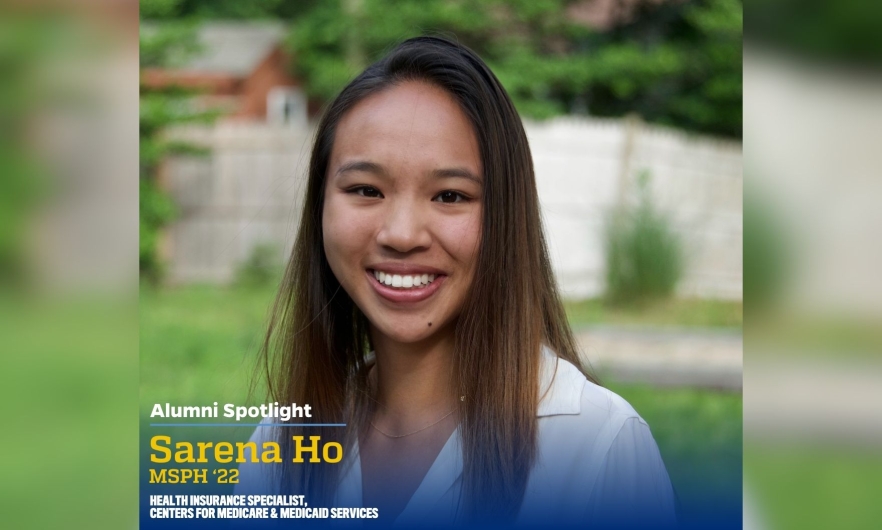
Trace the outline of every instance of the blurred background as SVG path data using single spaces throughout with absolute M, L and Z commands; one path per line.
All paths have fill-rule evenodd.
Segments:
M 877 37 L 882 26 L 882 10 L 877 2 L 800 2 L 776 0 L 746 3 L 744 63 L 745 217 L 744 257 L 746 306 L 744 404 L 746 520 L 752 528 L 876 528 L 882 515 L 877 499 L 882 490 L 882 324 L 882 235 L 882 211 L 879 207 L 882 127 L 882 45 Z
M 0 510 L 5 528 L 134 527 L 136 518 L 138 424 L 133 411 L 137 411 L 138 291 L 137 232 L 138 104 L 138 7 L 136 2 L 0 2 L 0 390 L 4 426 L 0 431 Z
M 373 0 L 236 2 L 91 0 L 0 4 L 0 265 L 3 411 L 11 427 L 0 433 L 5 479 L 0 487 L 0 509 L 14 527 L 136 526 L 137 427 L 133 413 L 140 400 L 242 399 L 281 263 L 293 237 L 311 126 L 323 105 L 349 78 L 397 41 L 424 32 L 442 32 L 478 50 L 505 85 L 526 120 L 554 263 L 585 358 L 608 386 L 628 399 L 651 425 L 689 520 L 701 521 L 701 510 L 741 492 L 741 299 L 749 292 L 744 357 L 744 517 L 749 528 L 872 528 L 880 518 L 882 349 L 879 213 L 880 10 L 869 2 L 748 1 L 743 52 L 740 1 L 394 2 Z M 742 162 L 742 129 L 748 160 Z
M 523 117 L 531 147 L 553 265 L 585 360 L 608 386 L 628 399 L 651 425 L 681 501 L 684 519 L 697 525 L 711 517 L 740 521 L 742 485 L 742 18 L 740 1 L 552 1 L 352 0 L 321 2 L 160 0 L 140 3 L 140 135 L 141 415 L 155 403 L 244 402 L 266 314 L 297 229 L 312 135 L 323 106 L 353 77 L 403 39 L 426 33 L 446 35 L 476 50 L 499 77 Z

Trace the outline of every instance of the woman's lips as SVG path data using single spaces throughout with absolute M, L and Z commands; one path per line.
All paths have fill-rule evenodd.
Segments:
M 397 288 L 380 283 L 374 274 L 374 271 L 369 269 L 365 271 L 370 283 L 378 294 L 382 297 L 390 301 L 397 303 L 413 303 L 420 302 L 432 296 L 441 286 L 448 276 L 436 274 L 434 280 L 426 285 L 415 286 L 408 288 Z

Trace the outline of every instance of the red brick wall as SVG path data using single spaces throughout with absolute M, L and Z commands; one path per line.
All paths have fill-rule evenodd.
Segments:
M 234 115 L 235 118 L 264 120 L 266 116 L 267 95 L 273 87 L 282 86 L 299 86 L 298 82 L 286 72 L 289 62 L 288 57 L 278 45 L 241 84 L 241 97 L 239 109 Z

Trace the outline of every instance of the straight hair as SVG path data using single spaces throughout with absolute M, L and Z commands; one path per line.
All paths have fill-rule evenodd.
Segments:
M 543 344 L 574 365 L 582 366 L 558 293 L 543 233 L 532 159 L 523 125 L 506 91 L 484 62 L 468 48 L 445 38 L 424 36 L 406 40 L 350 82 L 327 108 L 319 123 L 309 165 L 306 196 L 296 242 L 280 285 L 261 352 L 268 391 L 274 401 L 312 404 L 314 423 L 348 423 L 348 427 L 283 428 L 276 433 L 286 455 L 291 453 L 293 435 L 321 436 L 322 442 L 337 441 L 349 449 L 367 424 L 371 400 L 365 359 L 370 348 L 369 323 L 333 275 L 323 250 L 322 214 L 327 173 L 337 126 L 344 115 L 366 97 L 408 81 L 425 82 L 447 91 L 461 107 L 476 132 L 484 174 L 482 233 L 474 280 L 456 324 L 452 380 L 465 399 L 458 400 L 463 459 L 462 492 L 459 521 L 513 521 L 519 510 L 537 451 L 537 417 L 540 357 Z M 334 464 L 284 465 L 279 479 L 284 490 L 293 489 L 331 503 L 342 470 Z

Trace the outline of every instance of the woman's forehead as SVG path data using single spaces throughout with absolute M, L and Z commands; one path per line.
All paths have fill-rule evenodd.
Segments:
M 391 168 L 431 171 L 441 167 L 463 167 L 477 175 L 481 174 L 480 151 L 473 126 L 452 96 L 442 89 L 424 82 L 406 82 L 389 88 L 368 97 L 358 103 L 344 115 L 337 126 L 330 164 L 331 171 L 343 164 L 361 160 Z

